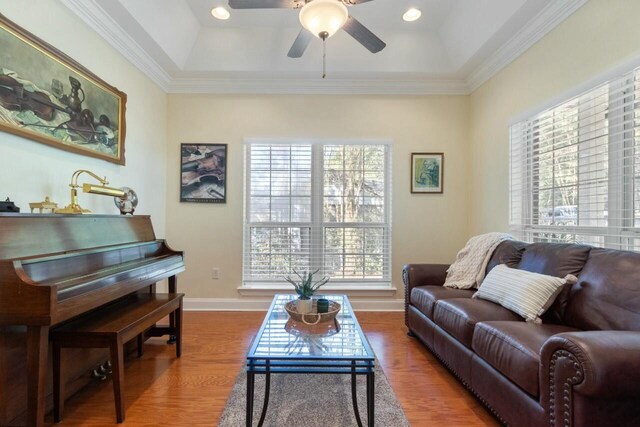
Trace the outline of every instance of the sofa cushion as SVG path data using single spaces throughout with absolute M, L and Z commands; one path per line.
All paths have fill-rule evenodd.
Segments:
M 576 276 L 579 275 L 586 262 L 592 247 L 585 245 L 568 244 L 546 243 L 533 243 L 528 246 L 523 254 L 518 268 L 527 271 L 558 277 L 563 277 L 569 274 Z
M 576 331 L 577 329 L 561 325 L 503 321 L 493 321 L 491 322 L 481 322 L 476 325 L 472 342 L 472 348 L 476 354 L 532 396 L 538 397 L 539 392 L 540 351 L 545 341 L 550 337 L 558 333 Z
M 506 240 L 499 245 L 494 251 L 490 259 L 485 273 L 489 274 L 492 269 L 499 265 L 504 264 L 512 268 L 516 268 L 520 262 L 523 254 L 528 244 L 524 242 L 513 240 Z
M 567 324 L 585 330 L 629 330 L 640 331 L 640 253 L 594 248 L 579 278 L 579 282 L 572 287 L 565 318 Z
M 412 289 L 410 297 L 410 303 L 426 316 L 432 320 L 433 320 L 433 313 L 435 305 L 438 300 L 456 298 L 470 298 L 474 294 L 475 290 L 468 290 L 449 288 L 441 286 L 420 286 Z
M 473 335 L 475 326 L 478 322 L 500 320 L 518 321 L 523 322 L 522 318 L 516 314 L 490 301 L 467 298 L 457 298 L 455 299 L 439 300 L 436 304 L 433 315 L 435 323 L 467 347 L 471 349 Z
M 582 270 L 588 258 L 592 246 L 572 244 L 544 243 L 533 243 L 528 246 L 524 252 L 520 263 L 517 268 L 536 273 L 559 277 L 564 277 L 570 274 L 578 277 Z M 566 286 L 558 296 L 553 304 L 542 317 L 545 323 L 553 323 L 564 324 L 564 316 L 568 302 L 571 286 Z
M 523 317 L 526 321 L 538 323 L 542 323 L 539 316 L 547 310 L 561 291 L 564 285 L 568 283 L 575 283 L 575 276 L 569 275 L 564 278 L 560 278 L 507 267 L 506 265 L 501 265 L 494 268 L 485 279 L 479 289 L 473 296 L 473 298 L 485 299 L 499 304 Z

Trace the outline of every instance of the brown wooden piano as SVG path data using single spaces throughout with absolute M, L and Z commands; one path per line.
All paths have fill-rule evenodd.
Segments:
M 176 275 L 184 270 L 183 254 L 168 247 L 164 240 L 157 240 L 149 216 L 0 214 L 0 424 L 9 420 L 26 401 L 27 414 L 26 423 L 30 426 L 44 425 L 46 380 L 48 368 L 49 332 L 51 328 L 117 301 L 135 292 L 155 292 L 155 283 L 168 278 L 169 292 L 176 293 Z M 24 368 L 27 380 L 25 396 L 16 396 L 16 390 L 12 390 L 12 380 L 19 376 L 20 365 Z M 151 334 L 156 336 L 168 333 L 171 329 L 157 327 Z M 26 346 L 26 350 L 15 349 L 21 345 Z M 14 360 L 18 356 L 27 361 Z

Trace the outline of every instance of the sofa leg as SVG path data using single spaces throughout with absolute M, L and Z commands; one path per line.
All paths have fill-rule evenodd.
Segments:
M 414 331 L 408 330 L 407 335 L 408 336 L 413 338 L 417 336 L 412 332 Z

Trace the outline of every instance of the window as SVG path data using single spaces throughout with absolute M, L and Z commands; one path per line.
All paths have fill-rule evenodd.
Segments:
M 510 225 L 512 233 L 523 240 L 532 241 L 571 242 L 628 250 L 640 250 L 640 68 L 592 89 L 555 107 L 512 125 L 510 131 L 511 154 L 510 177 Z
M 320 269 L 319 274 L 331 277 L 331 284 L 358 285 L 390 285 L 391 198 L 390 191 L 390 145 L 377 143 L 365 144 L 280 143 L 251 141 L 246 144 L 246 168 L 243 282 L 245 286 L 282 283 L 282 275 L 291 275 L 294 271 L 313 271 Z

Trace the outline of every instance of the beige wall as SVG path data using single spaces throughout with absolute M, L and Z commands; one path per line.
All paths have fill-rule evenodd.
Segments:
M 172 246 L 186 251 L 188 271 L 181 276 L 181 288 L 191 297 L 214 298 L 238 298 L 237 287 L 241 284 L 243 203 L 243 139 L 252 137 L 369 138 L 393 140 L 393 282 L 399 289 L 396 299 L 401 297 L 400 267 L 406 262 L 449 262 L 471 234 L 508 228 L 508 122 L 515 116 L 545 102 L 621 62 L 640 55 L 636 21 L 640 13 L 640 2 L 625 0 L 592 0 L 469 97 L 449 96 L 298 96 L 166 95 L 57 1 L 37 0 L 26 2 L 0 0 L 3 14 L 53 44 L 128 94 L 127 117 L 127 167 L 123 167 L 58 150 L 4 133 L 0 134 L 0 198 L 8 194 L 26 211 L 28 203 L 49 195 L 62 204 L 67 204 L 67 184 L 73 171 L 85 167 L 109 178 L 114 186 L 129 185 L 139 193 L 141 202 L 138 213 L 152 214 L 158 236 L 166 235 Z M 179 203 L 179 144 L 183 142 L 229 143 L 228 200 L 224 205 Z M 410 195 L 409 190 L 409 153 L 423 151 L 445 151 L 445 195 Z M 111 199 L 82 194 L 81 203 L 99 213 L 115 213 Z M 213 266 L 222 269 L 219 281 L 209 278 Z
M 471 194 L 470 234 L 508 229 L 508 206 L 509 150 L 508 129 L 509 123 L 515 116 L 541 105 L 623 62 L 640 56 L 640 34 L 638 28 L 638 18 L 640 14 L 640 1 L 620 0 L 591 0 L 515 61 L 473 93 L 470 98 L 471 174 L 469 182 Z
M 127 108 L 126 167 L 120 166 L 104 161 L 70 153 L 6 133 L 0 133 L 0 198 L 10 196 L 24 212 L 29 212 L 28 203 L 42 200 L 46 194 L 60 204 L 66 206 L 69 202 L 69 183 L 73 172 L 78 169 L 88 169 L 100 175 L 106 175 L 113 186 L 129 186 L 139 194 L 140 204 L 137 213 L 152 215 L 156 233 L 160 236 L 164 236 L 166 204 L 164 188 L 166 181 L 166 118 L 167 95 L 68 10 L 57 1 L 45 0 L 14 1 L 10 0 L 0 0 L 1 13 L 70 56 L 112 85 L 128 94 Z M 98 213 L 118 214 L 111 197 L 80 194 L 80 204 Z
M 468 199 L 468 134 L 468 97 L 446 96 L 416 97 L 336 96 L 251 96 L 169 95 L 167 191 L 167 237 L 172 246 L 186 251 L 187 271 L 180 277 L 180 286 L 190 297 L 211 298 L 237 298 L 242 276 L 243 188 L 243 139 L 253 137 L 303 137 L 314 138 L 389 139 L 393 141 L 393 284 L 399 288 L 396 298 L 402 297 L 401 266 L 409 262 L 450 262 L 467 239 Z M 186 203 L 179 203 L 179 146 L 180 142 L 229 143 L 227 203 L 223 205 Z M 445 191 L 443 195 L 411 195 L 409 191 L 409 174 L 410 152 L 445 152 Z M 212 267 L 221 267 L 220 280 L 210 279 Z

